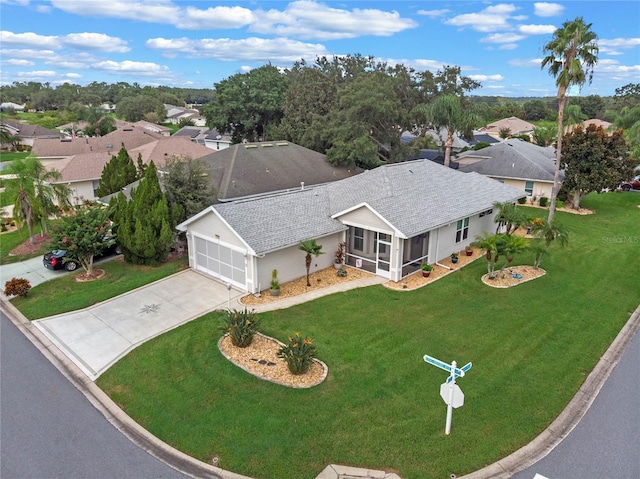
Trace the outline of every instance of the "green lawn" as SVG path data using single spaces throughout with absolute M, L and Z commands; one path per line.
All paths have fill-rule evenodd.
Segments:
M 23 261 L 32 257 L 41 255 L 50 250 L 50 248 L 44 243 L 36 255 L 22 255 L 10 256 L 9 252 L 30 238 L 29 237 L 26 226 L 21 230 L 16 230 L 9 232 L 2 233 L 0 236 L 0 265 L 1 265 Z M 40 234 L 39 229 L 37 229 L 37 234 Z
M 330 462 L 397 472 L 404 479 L 442 478 L 468 473 L 509 454 L 535 437 L 560 413 L 640 302 L 638 281 L 640 230 L 640 196 L 629 193 L 587 196 L 583 205 L 596 210 L 596 215 L 582 216 L 558 213 L 557 218 L 570 232 L 570 246 L 564 250 L 557 249 L 541 264 L 548 272 L 542 278 L 508 289 L 493 289 L 479 280 L 486 270 L 483 258 L 459 271 L 414 292 L 393 291 L 377 286 L 336 294 L 284 310 L 261 314 L 264 333 L 282 340 L 296 330 L 313 338 L 320 358 L 329 365 L 329 376 L 323 384 L 308 390 L 295 390 L 261 381 L 228 362 L 216 348 L 222 322 L 218 312 L 210 314 L 141 345 L 99 378 L 98 384 L 139 423 L 166 442 L 205 462 L 217 454 L 222 468 L 260 479 L 312 479 Z M 446 373 L 423 362 L 424 353 L 446 361 L 473 362 L 473 369 L 457 382 L 465 393 L 465 406 L 454 411 L 451 436 L 444 435 L 446 407 L 438 394 Z M 532 257 L 525 255 L 515 262 L 531 264 Z M 530 215 L 541 215 L 540 210 L 528 209 Z
M 24 159 L 28 157 L 30 153 L 28 152 L 0 152 L 0 162 L 7 162 L 12 161 L 16 159 Z
M 45 282 L 32 288 L 25 298 L 15 297 L 11 302 L 30 320 L 85 308 L 100 302 L 168 276 L 188 267 L 188 260 L 183 257 L 154 267 L 128 264 L 120 257 L 112 260 L 108 260 L 97 263 L 96 267 L 106 270 L 106 277 L 100 280 L 80 283 L 75 281 L 75 274 L 69 274 L 57 279 Z

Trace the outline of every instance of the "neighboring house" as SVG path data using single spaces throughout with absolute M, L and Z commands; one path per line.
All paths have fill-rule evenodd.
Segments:
M 150 142 L 165 138 L 161 135 L 149 131 L 145 129 L 129 124 L 123 128 L 120 128 L 106 135 L 98 137 L 94 137 L 51 139 L 35 139 L 32 150 L 34 155 L 41 159 L 58 159 L 67 158 L 76 155 L 95 152 L 118 152 L 123 143 L 128 151 L 129 150 Z
M 355 175 L 358 171 L 344 167 L 333 166 L 327 160 L 325 155 L 287 141 L 245 143 L 233 145 L 229 148 L 208 155 L 202 158 L 208 165 L 210 176 L 219 201 L 224 202 L 270 193 L 279 192 L 332 182 Z
M 36 125 L 32 125 L 2 118 L 1 123 L 12 136 L 17 136 L 20 140 L 20 144 L 27 146 L 33 146 L 36 140 L 43 139 L 53 139 L 53 141 L 59 141 L 63 136 L 60 132 Z
M 495 230 L 493 203 L 498 202 L 513 202 L 525 195 L 522 191 L 478 174 L 463 174 L 425 159 L 382 166 L 333 183 L 311 188 L 299 188 L 295 191 L 211 206 L 177 226 L 187 237 L 190 266 L 196 270 L 230 284 L 239 290 L 255 293 L 268 287 L 272 270 L 277 268 L 279 279 L 283 282 L 305 276 L 305 253 L 299 250 L 300 241 L 314 239 L 323 246 L 323 254 L 312 259 L 312 272 L 333 265 L 334 253 L 341 240 L 347 243 L 346 264 L 396 281 L 418 270 L 422 262 L 433 263 L 461 250 L 483 232 Z
M 132 124 L 137 127 L 139 127 L 151 132 L 156 133 L 165 137 L 170 137 L 171 129 L 167 127 L 153 123 L 141 120 Z
M 432 129 L 427 130 L 424 134 L 425 137 L 429 137 L 432 139 L 444 150 L 444 144 L 448 135 L 448 130 L 442 127 L 439 133 Z M 470 146 L 470 144 L 456 133 L 453 136 L 454 142 L 452 146 L 452 151 L 458 151 L 463 148 Z M 401 143 L 411 143 L 418 138 L 416 135 L 408 131 L 404 131 L 401 135 Z
M 196 126 L 205 126 L 206 122 L 206 119 L 200 116 L 200 112 L 198 110 L 166 104 L 163 104 L 167 112 L 165 122 L 169 122 L 173 124 L 178 124 L 182 120 L 192 120 Z
M 511 136 L 524 135 L 530 135 L 535 128 L 535 125 L 515 117 L 511 117 L 502 119 L 490 124 L 485 127 L 480 129 L 481 132 L 486 133 L 499 139 L 501 130 L 508 129 Z
M 555 167 L 555 150 L 551 147 L 541 147 L 520 139 L 508 139 L 477 151 L 467 151 L 458 155 L 455 160 L 458 164 L 461 172 L 474 172 L 487 176 L 524 191 L 530 196 L 532 201 L 536 201 L 541 197 L 550 197 L 554 179 Z M 560 180 L 564 179 L 561 171 Z
M 194 142 L 205 146 L 210 149 L 218 151 L 229 148 L 232 143 L 232 137 L 228 134 L 221 134 L 215 129 L 209 129 L 208 127 L 186 126 L 176 132 L 173 136 L 187 136 Z
M 71 188 L 71 199 L 74 204 L 80 203 L 84 200 L 97 200 L 96 192 L 99 186 L 104 167 L 120 149 L 120 145 L 116 150 L 93 152 L 78 154 L 53 165 L 61 173 L 61 178 L 53 183 L 65 184 Z M 197 159 L 209 154 L 210 150 L 200 145 L 195 144 L 185 138 L 160 137 L 153 141 L 134 148 L 126 148 L 135 165 L 139 156 L 141 156 L 143 163 L 148 164 L 152 161 L 160 170 L 171 157 L 176 157 Z
M 22 112 L 25 110 L 25 106 L 11 102 L 4 102 L 0 104 L 0 111 L 5 112 L 3 111 L 8 111 L 12 110 L 16 112 Z

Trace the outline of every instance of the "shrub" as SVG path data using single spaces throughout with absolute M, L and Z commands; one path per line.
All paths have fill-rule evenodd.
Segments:
M 519 204 L 525 204 L 527 200 L 527 197 L 522 197 L 517 200 Z
M 6 282 L 5 285 L 4 294 L 7 296 L 17 296 L 26 297 L 31 286 L 28 280 L 23 278 L 12 278 L 11 280 Z
M 279 282 L 277 269 L 273 269 L 272 274 L 272 278 L 270 284 L 270 289 L 275 290 L 279 290 L 280 288 L 280 284 Z
M 277 357 L 284 359 L 288 366 L 290 372 L 297 375 L 306 373 L 309 369 L 316 353 L 316 349 L 309 337 L 302 338 L 297 331 L 293 336 L 288 338 L 288 344 L 282 346 L 277 353 Z
M 233 345 L 242 348 L 249 346 L 253 340 L 254 336 L 258 330 L 261 322 L 254 311 L 249 311 L 245 308 L 243 311 L 233 310 L 229 310 L 226 317 L 226 326 L 221 329 L 229 334 Z
M 539 202 L 539 203 L 541 207 L 546 207 L 548 203 L 548 198 L 544 197 L 540 197 Z

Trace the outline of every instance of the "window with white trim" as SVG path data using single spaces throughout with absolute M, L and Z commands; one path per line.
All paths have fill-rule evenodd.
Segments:
M 525 188 L 524 188 L 528 196 L 532 196 L 533 195 L 534 183 L 533 181 L 526 181 L 525 184 Z
M 469 217 L 457 221 L 456 230 L 456 238 L 455 242 L 458 243 L 468 238 L 469 222 Z

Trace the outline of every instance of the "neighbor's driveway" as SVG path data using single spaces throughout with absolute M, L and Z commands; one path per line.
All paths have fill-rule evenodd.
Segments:
M 5 283 L 13 278 L 23 278 L 28 280 L 32 287 L 42 283 L 50 279 L 54 279 L 68 273 L 64 270 L 52 271 L 45 268 L 42 261 L 42 255 L 20 262 L 13 263 L 0 266 L 0 281 L 3 291 Z
M 71 312 L 37 320 L 33 323 L 84 372 L 94 380 L 119 359 L 137 346 L 150 339 L 213 310 L 227 308 L 229 300 L 233 301 L 242 294 L 236 290 L 228 291 L 225 285 L 191 270 L 186 270 L 179 273 L 82 310 Z

